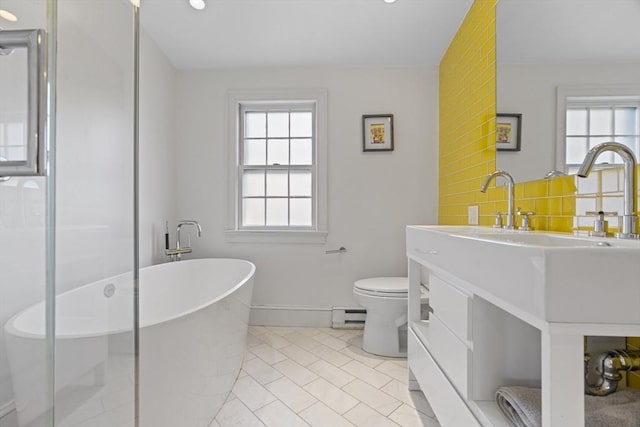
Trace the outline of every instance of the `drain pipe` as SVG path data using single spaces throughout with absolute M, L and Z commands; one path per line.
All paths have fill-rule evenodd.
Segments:
M 599 379 L 595 384 L 590 384 L 586 377 L 587 368 L 591 357 L 587 352 L 585 355 L 585 393 L 589 395 L 600 396 L 605 396 L 615 392 L 619 381 L 623 379 L 621 371 L 633 371 L 640 370 L 640 350 L 631 351 L 618 349 L 601 353 L 595 360 L 595 373 L 599 375 Z

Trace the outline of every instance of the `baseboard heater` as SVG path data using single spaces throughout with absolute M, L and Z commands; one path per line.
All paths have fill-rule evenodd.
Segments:
M 366 315 L 366 309 L 362 308 L 342 307 L 332 307 L 332 328 L 341 329 L 362 329 L 364 326 Z

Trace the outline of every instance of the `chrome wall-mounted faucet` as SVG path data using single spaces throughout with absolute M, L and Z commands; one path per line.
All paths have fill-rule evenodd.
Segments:
M 176 249 L 169 249 L 168 230 L 168 225 L 165 237 L 165 254 L 170 257 L 170 261 L 180 260 L 182 254 L 191 253 L 192 251 L 190 238 L 190 234 L 189 236 L 186 247 L 181 244 L 181 230 L 184 225 L 190 225 L 195 227 L 197 231 L 197 236 L 201 237 L 202 233 L 202 229 L 200 225 L 197 221 L 193 220 L 182 220 L 178 222 L 176 230 Z
M 481 187 L 480 191 L 485 193 L 491 180 L 499 176 L 501 176 L 505 178 L 507 182 L 508 196 L 508 207 L 505 229 L 514 229 L 514 181 L 512 176 L 508 173 L 500 170 L 496 170 L 487 176 L 484 182 Z
M 611 151 L 617 154 L 623 159 L 624 165 L 624 187 L 623 191 L 624 201 L 624 209 L 622 219 L 622 231 L 617 233 L 615 237 L 628 239 L 633 238 L 637 238 L 636 231 L 636 211 L 635 207 L 636 189 L 636 172 L 635 174 L 636 159 L 632 150 L 626 146 L 622 144 L 614 142 L 606 142 L 594 146 L 587 154 L 577 173 L 579 177 L 585 178 L 589 175 L 598 156 L 605 151 Z

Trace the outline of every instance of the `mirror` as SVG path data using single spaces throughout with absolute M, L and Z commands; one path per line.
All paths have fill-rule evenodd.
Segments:
M 541 180 L 548 171 L 557 170 L 571 173 L 575 169 L 566 163 L 580 162 L 587 150 L 597 143 L 612 139 L 611 132 L 624 143 L 638 150 L 639 108 L 635 107 L 635 119 L 631 136 L 627 135 L 629 126 L 623 124 L 621 118 L 630 104 L 640 107 L 640 0 L 558 0 L 550 1 L 528 0 L 500 0 L 496 7 L 497 114 L 521 114 L 521 136 L 520 151 L 496 151 L 496 167 L 510 172 L 517 181 Z M 570 104 L 583 112 L 582 101 L 595 105 L 593 114 L 578 112 L 588 123 L 581 126 L 592 130 L 591 135 L 571 134 L 576 127 L 569 123 L 568 133 L 565 108 Z M 604 106 L 603 99 L 613 99 L 617 106 L 613 110 Z M 575 143 L 567 153 L 564 143 L 569 133 L 567 145 Z M 616 162 L 620 160 L 611 158 L 602 161 Z
M 0 85 L 0 145 L 0 177 L 44 175 L 45 156 L 44 125 L 46 117 L 45 56 L 44 39 L 46 34 L 41 30 L 15 30 L 11 31 L 0 31 L 0 68 L 1 72 Z

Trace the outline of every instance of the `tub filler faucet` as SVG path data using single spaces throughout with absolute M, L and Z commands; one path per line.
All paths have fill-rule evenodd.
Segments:
M 632 150 L 624 145 L 614 142 L 604 142 L 593 147 L 587 154 L 577 173 L 580 178 L 586 178 L 589 174 L 598 156 L 605 151 L 611 151 L 619 155 L 622 159 L 624 163 L 624 187 L 623 191 L 624 201 L 624 207 L 621 232 L 616 233 L 616 238 L 627 239 L 639 238 L 635 231 L 636 225 L 635 199 L 636 197 L 636 172 L 635 174 L 636 160 L 635 156 Z
M 197 221 L 193 220 L 182 220 L 178 222 L 176 230 L 176 249 L 169 249 L 169 244 L 168 223 L 166 227 L 165 238 L 165 254 L 170 257 L 170 261 L 179 261 L 182 254 L 191 253 L 192 251 L 190 237 L 188 234 L 187 246 L 183 246 L 181 243 L 181 231 L 182 227 L 186 225 L 190 225 L 196 228 L 198 238 L 202 236 L 202 229 L 200 225 Z

